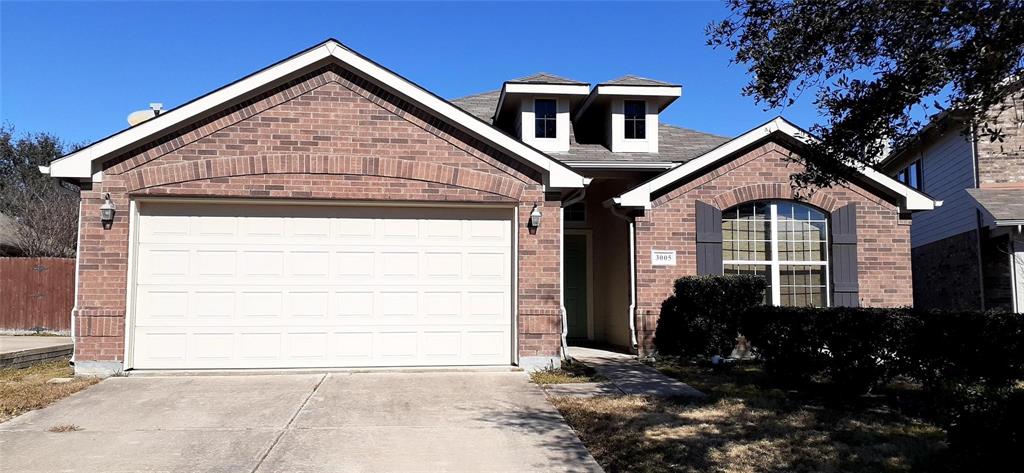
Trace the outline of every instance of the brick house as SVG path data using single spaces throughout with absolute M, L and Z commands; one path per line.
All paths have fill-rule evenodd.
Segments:
M 1024 312 L 1024 133 L 1024 83 L 1018 81 L 1007 86 L 1000 102 L 989 111 L 985 120 L 989 127 L 999 131 L 998 135 L 981 133 L 954 112 L 940 114 L 923 130 L 915 144 L 892 154 L 878 166 L 882 171 L 944 202 L 940 209 L 915 215 L 911 234 L 915 305 L 926 308 L 949 308 L 996 309 Z
M 911 304 L 909 215 L 939 203 L 883 174 L 868 169 L 845 186 L 822 190 L 800 202 L 789 185 L 801 147 L 811 138 L 781 117 L 732 139 L 659 123 L 659 113 L 682 94 L 678 85 L 630 76 L 593 86 L 544 73 L 503 83 L 501 89 L 448 102 L 331 39 L 174 109 L 151 112 L 151 118 L 57 160 L 42 171 L 83 185 L 76 306 L 73 313 L 76 371 L 106 374 L 125 369 L 188 369 L 488 365 L 545 366 L 559 361 L 568 343 L 603 343 L 639 353 L 649 349 L 659 307 L 677 277 L 694 274 L 748 273 L 765 275 L 772 283 L 767 299 L 774 304 L 899 306 Z

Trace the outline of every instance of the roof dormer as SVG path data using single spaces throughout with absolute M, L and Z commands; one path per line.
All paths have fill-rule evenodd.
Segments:
M 618 79 L 598 84 L 583 101 L 576 114 L 578 123 L 577 130 L 585 129 L 590 130 L 590 140 L 599 140 L 596 130 L 604 130 L 600 140 L 613 152 L 658 153 L 659 113 L 681 95 L 682 86 L 634 76 L 625 76 Z
M 577 106 L 590 92 L 589 84 L 575 81 L 546 73 L 539 73 L 528 77 L 504 82 L 496 108 L 493 123 L 500 128 L 514 134 L 524 142 L 546 152 L 563 152 L 569 150 L 570 120 L 570 110 Z

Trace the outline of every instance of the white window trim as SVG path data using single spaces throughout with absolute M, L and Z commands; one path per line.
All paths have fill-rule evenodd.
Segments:
M 559 102 L 558 98 L 550 97 L 535 97 L 532 99 L 533 103 L 533 119 L 534 139 L 539 141 L 542 140 L 548 140 L 557 141 L 561 136 L 559 128 Z M 540 101 L 549 101 L 554 103 L 554 110 L 555 136 L 547 137 L 549 136 L 541 137 L 536 135 L 537 125 L 537 121 L 541 119 L 537 114 L 537 103 Z M 545 121 L 550 120 L 545 117 Z
M 769 201 L 770 216 L 769 220 L 770 226 L 771 261 L 749 260 L 727 260 L 723 258 L 723 270 L 726 265 L 769 266 L 771 286 L 771 303 L 775 306 L 780 306 L 781 296 L 781 266 L 823 266 L 825 270 L 825 307 L 831 307 L 831 295 L 829 251 L 828 252 L 830 237 L 829 233 L 830 223 L 826 215 L 825 222 L 825 231 L 826 259 L 822 261 L 796 261 L 792 260 L 780 261 L 778 253 L 778 222 L 779 222 L 777 213 L 778 201 Z
M 624 123 L 623 132 L 623 139 L 629 142 L 646 141 L 647 139 L 647 125 L 648 103 L 646 100 L 626 99 L 623 102 L 623 119 Z M 629 120 L 626 116 L 625 109 L 626 102 L 638 102 L 643 104 L 644 138 L 630 138 L 626 136 L 626 130 L 625 123 Z
M 569 115 L 570 103 L 566 97 L 538 95 L 525 98 L 520 102 L 520 137 L 522 141 L 544 152 L 569 152 L 570 144 L 569 136 L 570 132 L 570 119 Z M 556 108 L 556 136 L 552 138 L 542 138 L 536 136 L 536 117 L 535 108 L 537 100 L 554 100 Z
M 612 153 L 658 153 L 659 140 L 658 136 L 659 120 L 658 110 L 651 101 L 641 97 L 614 98 L 611 105 L 610 126 L 610 145 Z M 645 138 L 625 138 L 625 101 L 638 101 L 644 103 L 645 111 Z

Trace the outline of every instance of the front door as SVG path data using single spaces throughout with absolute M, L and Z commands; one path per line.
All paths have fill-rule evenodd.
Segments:
M 565 263 L 563 285 L 568 329 L 567 337 L 571 339 L 586 339 L 588 334 L 587 320 L 588 316 L 588 300 L 587 281 L 588 267 L 587 236 L 582 234 L 566 234 L 564 242 L 564 259 Z

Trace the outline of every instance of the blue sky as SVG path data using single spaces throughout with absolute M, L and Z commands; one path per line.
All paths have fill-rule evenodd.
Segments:
M 709 22 L 729 15 L 721 3 L 678 2 L 674 3 L 265 3 L 149 3 L 28 3 L 2 1 L 0 5 L 0 119 L 22 132 L 50 132 L 69 142 L 91 142 L 126 127 L 125 116 L 156 101 L 172 108 L 333 36 L 363 54 L 445 98 L 454 98 L 500 87 L 501 81 L 543 71 L 595 83 L 629 73 L 683 84 L 683 96 L 664 112 L 663 121 L 732 137 L 781 113 L 801 126 L 809 126 L 818 116 L 807 99 L 785 110 L 767 110 L 739 92 L 747 80 L 745 67 L 729 64 L 730 51 L 706 47 L 704 29 Z

